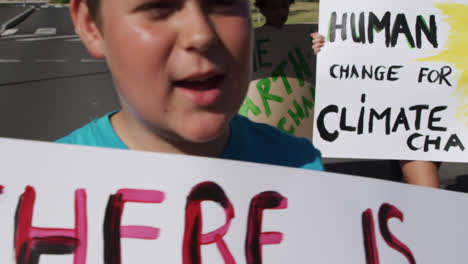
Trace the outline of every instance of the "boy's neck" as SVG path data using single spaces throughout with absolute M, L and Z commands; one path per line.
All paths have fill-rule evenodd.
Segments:
M 230 130 L 229 129 L 218 138 L 212 141 L 204 143 L 196 143 L 188 142 L 180 138 L 176 138 L 173 136 L 164 136 L 162 132 L 158 133 L 146 127 L 137 120 L 129 113 L 123 110 L 111 116 L 110 121 L 115 132 L 126 146 L 130 149 L 135 150 L 158 152 L 177 154 L 183 154 L 210 157 L 217 157 L 222 154 L 229 140 L 230 134 Z

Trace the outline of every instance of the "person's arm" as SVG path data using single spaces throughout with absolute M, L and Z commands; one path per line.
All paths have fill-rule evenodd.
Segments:
M 312 38 L 312 49 L 316 55 L 320 52 L 321 48 L 324 47 L 325 43 L 325 37 L 317 32 L 313 33 L 310 34 L 310 35 Z
M 427 161 L 400 161 L 400 165 L 402 170 L 403 176 L 403 181 L 410 184 L 418 185 L 428 187 L 439 188 L 438 171 L 440 164 L 435 162 Z

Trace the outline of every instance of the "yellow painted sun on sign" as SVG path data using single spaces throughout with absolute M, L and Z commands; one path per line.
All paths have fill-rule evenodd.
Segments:
M 437 55 L 422 59 L 420 61 L 432 61 L 445 62 L 450 64 L 458 70 L 461 75 L 459 79 L 457 88 L 454 92 L 454 96 L 456 96 L 460 99 L 460 103 L 457 109 L 457 119 L 466 122 L 466 126 L 468 126 L 468 5 L 456 3 L 439 3 L 435 5 L 447 16 L 443 20 L 448 23 L 450 27 L 450 32 L 448 40 L 444 47 L 445 49 Z

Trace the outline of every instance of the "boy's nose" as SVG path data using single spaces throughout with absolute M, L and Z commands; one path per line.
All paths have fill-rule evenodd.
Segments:
M 182 18 L 179 39 L 184 49 L 191 50 L 195 50 L 199 52 L 204 52 L 211 48 L 215 45 L 218 40 L 218 36 L 213 24 L 209 17 L 209 13 L 203 10 L 203 8 L 198 4 L 194 4 L 186 7 L 186 11 Z

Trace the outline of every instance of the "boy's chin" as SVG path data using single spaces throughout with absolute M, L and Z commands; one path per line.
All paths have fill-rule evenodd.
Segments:
M 184 140 L 197 144 L 203 144 L 217 141 L 221 138 L 226 134 L 228 130 L 226 128 L 222 130 L 218 129 L 215 129 L 207 131 L 205 128 L 205 130 L 198 133 L 191 133 L 183 138 L 186 139 Z
M 183 135 L 179 135 L 186 141 L 198 144 L 208 143 L 216 141 L 221 139 L 229 134 L 229 121 L 227 120 L 225 121 L 206 123 L 201 122 L 189 127 L 185 130 Z

